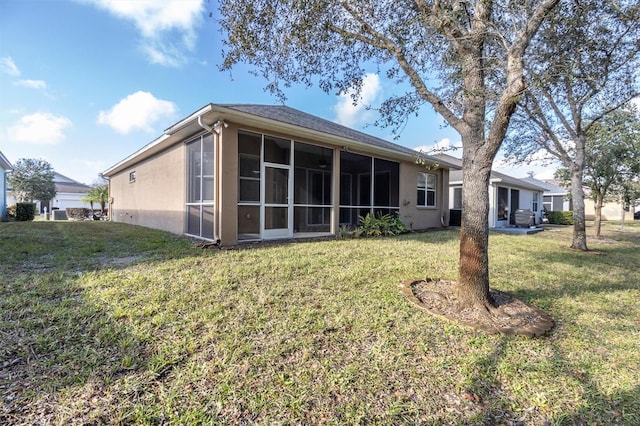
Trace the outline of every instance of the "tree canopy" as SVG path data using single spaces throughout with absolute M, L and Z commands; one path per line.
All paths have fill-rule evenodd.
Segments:
M 591 126 L 586 135 L 584 177 L 583 182 L 594 202 L 595 208 L 595 238 L 600 237 L 601 211 L 605 202 L 612 201 L 618 202 L 624 205 L 635 201 L 634 190 L 640 177 L 640 120 L 635 112 L 623 109 L 613 111 Z M 569 170 L 565 169 L 557 175 L 563 176 L 565 181 L 570 181 L 571 174 Z
M 543 0 L 538 2 L 488 1 L 370 0 L 354 2 L 318 0 L 292 1 L 250 0 L 220 0 L 222 18 L 219 23 L 225 36 L 224 62 L 222 68 L 230 71 L 235 64 L 242 62 L 252 65 L 255 72 L 265 78 L 267 88 L 284 100 L 286 89 L 293 84 L 318 85 L 327 92 L 344 93 L 351 91 L 355 102 L 358 98 L 364 75 L 372 67 L 393 81 L 410 84 L 410 90 L 392 95 L 381 104 L 379 124 L 397 128 L 424 104 L 429 104 L 461 135 L 463 150 L 463 204 L 461 226 L 459 278 L 453 299 L 458 305 L 490 310 L 495 305 L 489 293 L 488 254 L 488 183 L 493 160 L 502 142 L 520 96 L 525 88 L 523 73 L 525 53 L 541 24 L 559 0 Z
M 583 181 L 587 152 L 586 140 L 589 130 L 611 112 L 620 108 L 640 93 L 640 42 L 638 36 L 640 32 L 640 7 L 636 1 L 588 0 L 577 2 L 566 0 L 549 15 L 527 55 L 525 70 L 528 86 L 520 104 L 521 108 L 512 121 L 506 151 L 508 155 L 520 161 L 527 161 L 541 154 L 547 158 L 557 160 L 570 172 L 574 222 L 573 248 L 587 250 L 584 203 Z
M 32 202 L 35 200 L 51 200 L 56 194 L 56 189 L 54 181 L 54 172 L 52 166 L 46 161 L 42 159 L 23 159 L 18 160 L 15 164 L 12 171 L 8 176 L 8 182 L 13 191 L 16 200 L 20 202 Z

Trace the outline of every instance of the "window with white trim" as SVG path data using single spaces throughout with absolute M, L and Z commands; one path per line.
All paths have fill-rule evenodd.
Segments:
M 437 191 L 437 177 L 435 174 L 419 172 L 417 178 L 417 207 L 436 207 Z
M 210 133 L 199 137 L 187 143 L 187 188 L 186 211 L 186 234 L 208 239 L 214 239 L 215 232 L 214 225 L 214 138 Z

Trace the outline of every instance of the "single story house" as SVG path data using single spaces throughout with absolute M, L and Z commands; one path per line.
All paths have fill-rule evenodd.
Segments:
M 7 200 L 7 174 L 12 170 L 12 166 L 8 159 L 7 159 L 0 150 L 0 220 L 6 218 L 6 209 L 8 205 Z
M 446 226 L 448 222 L 448 192 L 449 168 L 457 166 L 425 156 L 424 161 L 433 167 L 418 164 L 416 151 L 286 106 L 239 104 L 208 104 L 165 130 L 164 134 L 102 173 L 109 181 L 110 220 L 140 225 L 232 245 L 238 242 L 334 235 L 342 228 L 358 225 L 358 217 L 367 214 L 396 214 L 407 226 L 416 230 Z
M 520 179 L 522 180 L 543 188 L 544 188 L 543 199 L 543 207 L 548 211 L 572 211 L 572 206 L 569 189 L 568 190 L 558 185 L 552 180 L 541 180 L 530 177 Z
M 489 190 L 489 215 L 488 220 L 490 228 L 502 228 L 516 225 L 516 211 L 520 209 L 531 211 L 535 217 L 535 224 L 541 223 L 542 206 L 541 202 L 544 189 L 527 181 L 504 174 L 493 170 L 490 175 Z M 451 170 L 449 178 L 449 206 L 451 210 L 451 226 L 458 225 L 462 207 L 462 160 L 445 154 L 439 154 L 432 157 L 460 166 L 460 170 Z
M 63 210 L 67 208 L 91 208 L 90 203 L 82 201 L 84 197 L 86 197 L 91 188 L 90 186 L 79 182 L 75 180 L 55 172 L 54 180 L 56 187 L 56 196 L 46 204 L 48 210 L 57 209 Z M 43 209 L 44 205 L 39 208 Z
M 543 181 L 530 177 L 521 179 L 544 188 L 543 199 L 543 206 L 548 211 L 571 211 L 573 208 L 569 190 L 558 186 L 554 180 L 549 180 Z M 620 202 L 610 201 L 606 201 L 602 208 L 602 220 L 621 220 L 624 211 L 625 220 L 634 220 L 634 214 L 637 210 L 635 206 L 622 206 Z M 595 203 L 593 199 L 590 195 L 590 189 L 585 186 L 585 218 L 588 220 L 594 220 L 595 216 Z
M 56 189 L 56 194 L 52 200 L 36 200 L 36 211 L 43 214 L 45 208 L 50 212 L 57 209 L 64 210 L 67 208 L 90 208 L 90 203 L 83 202 L 82 199 L 90 192 L 91 187 L 61 174 L 54 171 L 54 182 Z M 9 188 L 7 197 L 8 199 L 8 205 L 15 204 L 16 201 L 11 190 Z

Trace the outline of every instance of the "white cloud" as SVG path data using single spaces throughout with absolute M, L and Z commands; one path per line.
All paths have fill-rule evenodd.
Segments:
M 368 73 L 363 78 L 360 97 L 355 105 L 352 97 L 353 93 L 353 89 L 340 95 L 337 104 L 333 107 L 336 114 L 335 121 L 345 126 L 352 127 L 360 123 L 367 121 L 371 116 L 371 111 L 367 110 L 367 106 L 371 106 L 378 99 L 382 88 L 378 74 Z
M 14 83 L 16 84 L 16 85 L 28 88 L 35 89 L 46 89 L 47 86 L 45 81 L 41 80 L 35 80 L 23 79 L 25 80 L 20 80 Z
M 67 118 L 63 116 L 59 116 L 49 113 L 36 113 L 27 115 L 21 117 L 17 123 L 8 128 L 8 136 L 11 141 L 40 145 L 54 145 L 65 139 L 64 130 L 72 126 L 72 122 Z
M 196 30 L 202 21 L 203 9 L 203 0 L 167 0 L 163 1 L 153 0 L 120 1 L 116 0 L 84 0 L 87 2 L 107 11 L 118 18 L 133 21 L 142 38 L 141 43 L 142 49 L 152 63 L 168 66 L 180 66 L 186 62 L 186 53 L 194 51 L 197 38 Z
M 154 131 L 153 124 L 161 119 L 173 117 L 177 111 L 177 106 L 172 102 L 155 98 L 151 93 L 139 91 L 128 96 L 121 100 L 108 111 L 100 111 L 97 121 L 101 124 L 105 124 L 111 127 L 120 133 L 126 134 L 136 129 L 139 129 L 150 133 Z
M 0 59 L 0 71 L 10 76 L 16 77 L 20 75 L 20 71 L 11 57 L 4 57 Z

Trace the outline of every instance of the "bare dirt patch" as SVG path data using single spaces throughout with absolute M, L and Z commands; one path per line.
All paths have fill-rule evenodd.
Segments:
M 541 309 L 524 302 L 513 296 L 497 290 L 489 290 L 496 305 L 496 313 L 491 313 L 473 308 L 460 308 L 455 301 L 449 295 L 453 294 L 454 281 L 434 279 L 425 280 L 407 280 L 402 285 L 403 293 L 415 304 L 420 308 L 434 315 L 480 330 L 493 334 L 539 336 L 549 331 L 554 325 L 553 319 Z

